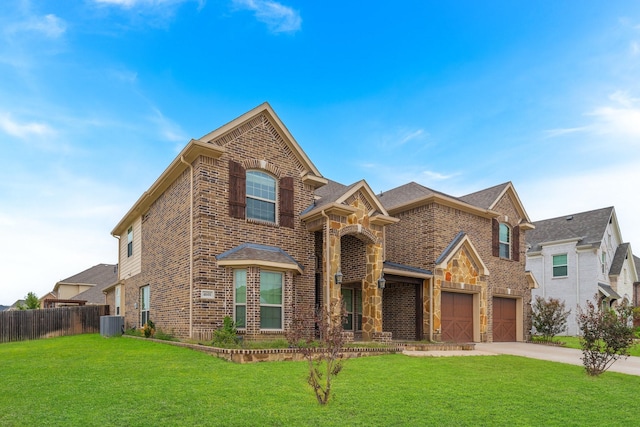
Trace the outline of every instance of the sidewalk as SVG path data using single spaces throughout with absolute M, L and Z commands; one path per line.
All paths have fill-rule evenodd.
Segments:
M 405 351 L 404 353 L 410 356 L 428 356 L 432 357 L 455 356 L 484 356 L 504 354 L 520 356 L 556 362 L 582 366 L 582 353 L 580 350 L 546 345 L 516 342 L 508 342 L 506 343 L 476 343 L 475 350 L 465 351 Z M 632 375 L 640 376 L 640 357 L 635 357 L 631 356 L 626 359 L 621 359 L 615 362 L 608 370 L 609 371 L 622 373 Z

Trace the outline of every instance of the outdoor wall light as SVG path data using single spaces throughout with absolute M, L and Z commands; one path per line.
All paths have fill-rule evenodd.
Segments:
M 338 268 L 338 270 L 335 275 L 335 283 L 338 284 L 342 284 L 343 275 L 340 270 L 340 268 Z
M 382 272 L 381 275 L 379 279 L 378 280 L 378 288 L 380 289 L 384 289 L 386 284 L 386 279 L 385 281 L 384 275 Z

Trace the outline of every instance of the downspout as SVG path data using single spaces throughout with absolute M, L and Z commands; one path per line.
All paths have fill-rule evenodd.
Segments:
M 189 275 L 189 337 L 192 338 L 193 336 L 193 166 L 189 163 L 184 160 L 184 156 L 180 157 L 181 162 L 187 165 L 190 169 L 190 232 Z
M 575 252 L 576 254 L 576 302 L 579 307 L 580 305 L 580 286 L 579 265 L 579 253 L 577 247 L 576 248 Z M 578 329 L 576 329 L 576 335 L 578 335 Z
M 434 295 L 433 288 L 433 276 L 429 278 L 430 287 L 429 285 L 430 301 L 430 318 L 429 337 L 429 341 L 433 343 L 433 331 L 434 311 L 433 313 L 434 307 L 434 303 L 433 299 Z
M 327 313 L 330 314 L 330 274 L 331 262 L 329 254 L 330 249 L 329 234 L 329 228 L 330 224 L 329 221 L 329 217 L 325 214 L 325 210 L 321 210 L 321 214 L 326 220 L 325 234 L 324 241 L 325 245 L 326 261 L 326 273 L 325 277 L 326 287 L 326 297 L 325 295 Z

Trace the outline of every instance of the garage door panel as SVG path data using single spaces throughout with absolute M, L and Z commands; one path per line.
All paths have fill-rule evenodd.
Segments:
M 473 294 L 467 294 L 447 292 L 442 292 L 441 295 L 442 336 L 442 340 L 449 342 L 473 342 Z
M 505 342 L 516 341 L 516 299 L 494 297 L 493 302 L 493 342 Z

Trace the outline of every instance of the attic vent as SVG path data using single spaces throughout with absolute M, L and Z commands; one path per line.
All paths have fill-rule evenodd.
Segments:
M 573 219 L 573 215 L 569 216 L 568 217 L 567 215 L 566 220 L 569 221 Z
M 201 290 L 201 299 L 214 299 L 215 297 L 215 291 L 213 290 Z

